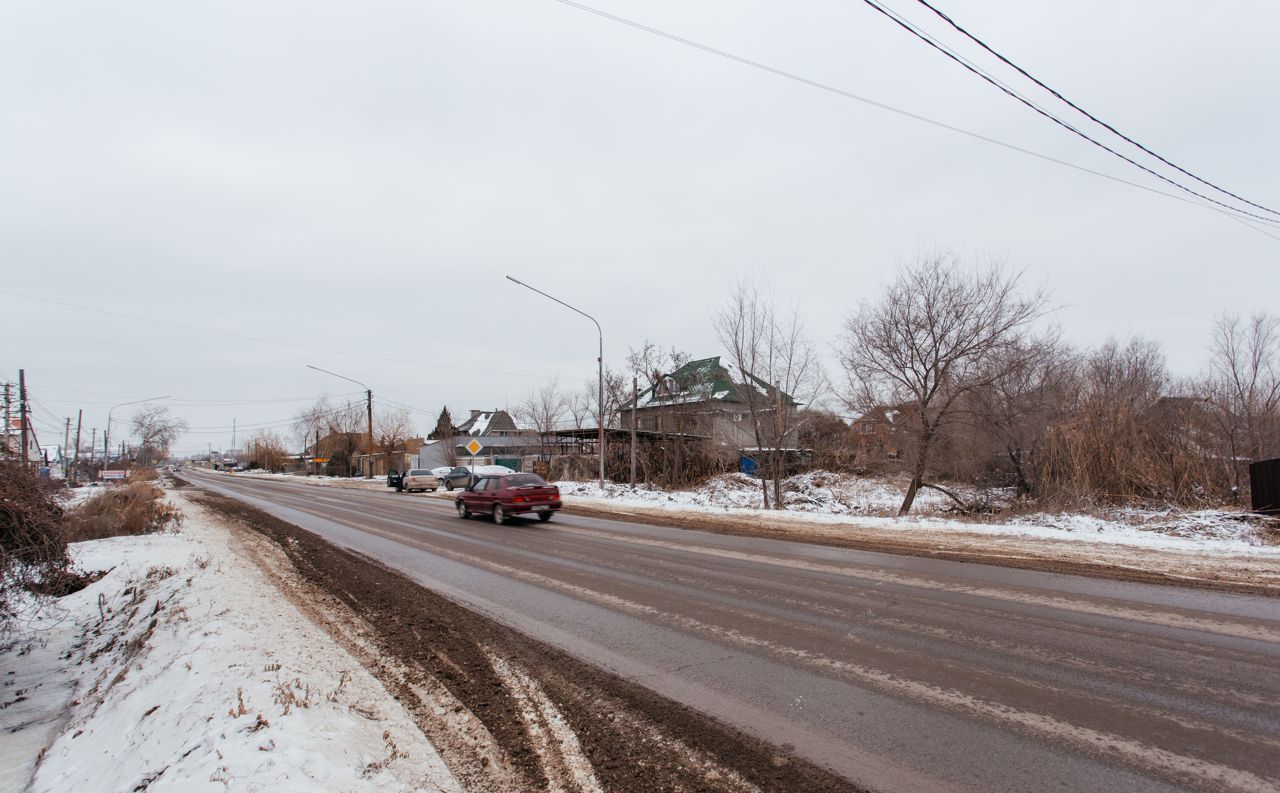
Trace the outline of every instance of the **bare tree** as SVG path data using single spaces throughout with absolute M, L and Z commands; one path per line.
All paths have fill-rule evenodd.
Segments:
M 993 364 L 995 372 L 986 386 L 975 389 L 969 403 L 975 415 L 973 425 L 976 434 L 990 441 L 1009 468 L 1019 498 L 1037 495 L 1039 479 L 1036 475 L 1049 427 L 1063 416 L 1079 383 L 1079 357 L 1055 335 L 1046 335 L 1007 346 Z
M 640 383 L 641 406 L 654 407 L 647 419 L 650 423 L 646 427 L 644 419 L 638 428 L 667 434 L 660 441 L 647 446 L 639 462 L 647 481 L 657 480 L 669 487 L 676 487 L 695 480 L 712 470 L 713 456 L 706 447 L 706 442 L 691 438 L 698 428 L 698 408 L 694 403 L 679 398 L 679 390 L 692 384 L 677 384 L 668 376 L 682 369 L 692 359 L 689 354 L 674 347 L 664 350 L 646 339 L 640 348 L 632 348 L 627 355 L 627 367 Z M 618 377 L 619 406 L 628 406 L 633 398 L 625 378 Z
M 521 422 L 538 433 L 541 445 L 541 454 L 545 459 L 548 455 L 548 439 L 558 428 L 566 409 L 566 398 L 559 388 L 557 379 L 553 378 L 541 388 L 534 391 L 516 407 L 515 412 Z
M 798 400 L 812 402 L 825 387 L 826 380 L 813 345 L 807 338 L 798 312 L 779 314 L 757 286 L 738 283 L 727 304 L 713 319 L 718 338 L 728 351 L 733 363 L 741 374 L 741 393 L 745 396 L 758 451 L 768 451 L 766 468 L 773 484 L 773 508 L 782 509 L 781 481 L 784 471 L 783 461 L 786 438 L 796 429 L 786 421 L 787 407 L 793 407 Z M 769 507 L 768 479 L 761 475 L 764 506 Z
M 131 420 L 131 428 L 134 436 L 139 442 L 140 464 L 148 464 L 155 459 L 162 459 L 167 456 L 169 448 L 188 427 L 186 420 L 171 417 L 167 405 L 145 405 L 136 412 Z
M 248 439 L 245 445 L 245 449 L 249 456 L 251 468 L 256 467 L 275 472 L 283 471 L 290 456 L 289 452 L 282 438 L 275 433 L 268 430 L 262 430 Z
M 876 303 L 864 303 L 847 319 L 839 351 L 850 389 L 846 401 L 857 410 L 869 410 L 878 405 L 897 403 L 907 407 L 915 431 L 911 480 L 898 514 L 907 515 L 921 486 L 942 489 L 926 480 L 932 447 L 942 428 L 951 420 L 961 398 L 1005 375 L 1000 360 L 1015 360 L 1008 352 L 1024 342 L 1033 322 L 1046 313 L 1047 297 L 1040 289 L 1023 296 L 1018 290 L 1020 277 L 997 265 L 970 271 L 961 268 L 951 255 L 931 255 L 904 267 Z
M 334 454 L 340 462 L 331 462 L 330 466 L 340 466 L 336 470 L 346 469 L 349 476 L 352 472 L 352 460 L 356 452 L 362 450 L 366 444 L 367 418 L 363 405 L 347 402 L 336 406 L 329 401 L 327 395 L 322 395 L 313 405 L 299 412 L 293 424 L 297 437 L 304 449 L 312 444 L 317 444 L 320 437 L 330 434 L 342 435 L 341 444 L 332 449 L 326 448 L 323 453 Z M 317 446 L 315 455 L 320 456 L 321 451 Z
M 1216 422 L 1229 461 L 1233 493 L 1238 496 L 1244 492 L 1243 483 L 1247 463 L 1280 453 L 1280 317 L 1259 312 L 1246 320 L 1231 314 L 1221 316 L 1215 323 L 1213 330 L 1211 371 L 1207 388 L 1214 405 Z
M 386 457 L 388 469 L 392 468 L 392 456 L 399 446 L 403 452 L 403 444 L 416 433 L 410 412 L 403 408 L 378 409 L 374 416 L 374 441 L 376 449 Z
M 593 404 L 598 400 L 596 383 L 588 382 L 578 391 L 565 396 L 565 410 L 574 429 L 580 430 L 595 423 Z

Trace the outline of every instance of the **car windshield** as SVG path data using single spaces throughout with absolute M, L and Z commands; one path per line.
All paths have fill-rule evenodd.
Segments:
M 507 478 L 507 487 L 545 486 L 549 484 L 540 476 L 535 474 L 526 473 L 524 474 L 515 474 Z
M 415 469 L 409 471 L 408 474 L 410 476 L 422 476 L 431 475 L 431 471 Z

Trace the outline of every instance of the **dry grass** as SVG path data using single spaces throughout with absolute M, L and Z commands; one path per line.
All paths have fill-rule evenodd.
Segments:
M 155 533 L 179 525 L 182 513 L 174 506 L 165 502 L 162 490 L 145 481 L 133 481 L 111 487 L 97 497 L 83 503 L 68 514 L 64 525 L 67 542 L 74 542 L 119 536 Z

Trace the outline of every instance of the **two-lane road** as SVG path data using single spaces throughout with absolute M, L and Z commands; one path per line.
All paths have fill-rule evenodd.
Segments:
M 492 618 L 809 758 L 869 788 L 893 791 L 1280 791 L 1280 600 L 1125 583 L 559 515 L 551 523 L 460 520 L 446 500 L 190 472 L 193 483 L 237 498 L 405 572 L 420 583 Z

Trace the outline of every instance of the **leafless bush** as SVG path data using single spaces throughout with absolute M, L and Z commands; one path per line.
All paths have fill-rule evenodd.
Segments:
M 36 475 L 27 467 L 13 461 L 0 461 L 0 621 L 11 617 L 15 600 L 24 590 L 58 595 L 79 587 L 69 586 L 72 577 L 68 573 L 69 559 L 62 529 L 63 511 L 56 500 L 54 486 Z
M 84 503 L 66 515 L 65 540 L 73 542 L 119 536 L 155 533 L 177 525 L 181 519 L 181 512 L 172 505 L 164 502 L 162 491 L 145 481 L 135 481 L 112 487 L 95 498 Z

